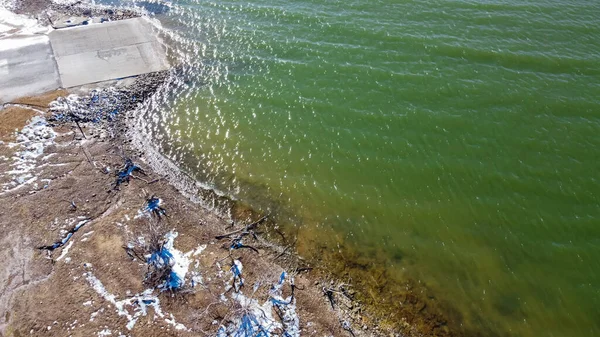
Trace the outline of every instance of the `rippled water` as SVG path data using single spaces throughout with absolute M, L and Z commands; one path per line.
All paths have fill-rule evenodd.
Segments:
M 465 319 L 461 323 L 505 336 L 600 336 L 600 40 L 600 2 L 584 0 L 494 1 L 307 0 L 175 1 L 167 12 L 158 15 L 163 25 L 171 31 L 174 58 L 182 62 L 181 82 L 167 104 L 152 113 L 147 133 L 173 159 L 196 178 L 254 206 L 289 215 L 299 227 L 308 223 L 333 230 L 358 247 L 379 247 L 396 262 L 393 267 L 405 275 L 423 282 L 439 297 L 453 304 Z

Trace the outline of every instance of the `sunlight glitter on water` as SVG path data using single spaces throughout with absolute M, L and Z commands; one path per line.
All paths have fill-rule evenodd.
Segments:
M 260 209 L 277 210 L 283 221 L 333 229 L 347 242 L 367 252 L 374 247 L 383 249 L 390 258 L 401 256 L 394 266 L 403 274 L 427 284 L 437 296 L 455 304 L 467 324 L 504 336 L 510 330 L 514 336 L 588 336 L 600 333 L 597 317 L 600 306 L 600 294 L 588 285 L 600 280 L 598 233 L 600 182 L 597 173 L 600 90 L 599 54 L 597 4 L 582 1 L 504 2 L 441 1 L 400 3 L 387 0 L 376 5 L 355 1 L 255 2 L 190 1 L 174 3 L 170 11 L 159 17 L 167 32 L 166 40 L 175 46 L 170 54 L 183 65 L 178 71 L 178 84 L 157 109 L 149 111 L 146 133 L 168 156 L 197 179 Z

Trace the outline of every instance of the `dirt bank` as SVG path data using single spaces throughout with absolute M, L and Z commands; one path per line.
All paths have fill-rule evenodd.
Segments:
M 243 246 L 233 247 L 237 233 L 217 240 L 218 235 L 238 230 L 258 219 L 256 213 L 239 211 L 235 221 L 223 218 L 184 197 L 162 177 L 152 172 L 118 134 L 125 126 L 117 121 L 109 127 L 106 123 L 83 123 L 80 130 L 73 122 L 48 126 L 43 113 L 49 102 L 66 93 L 62 91 L 19 101 L 20 105 L 7 107 L 1 111 L 0 148 L 0 202 L 4 206 L 0 216 L 1 252 L 5 266 L 0 274 L 0 322 L 4 336 L 42 335 L 47 336 L 133 335 L 146 336 L 183 335 L 218 335 L 220 329 L 238 329 L 247 313 L 260 316 L 256 309 L 271 311 L 261 323 L 273 325 L 271 333 L 280 334 L 292 324 L 304 335 L 351 335 L 374 335 L 373 324 L 365 318 L 353 319 L 342 306 L 351 307 L 352 303 L 335 284 L 327 282 L 325 287 L 336 292 L 336 305 L 333 311 L 328 297 L 323 292 L 324 280 L 316 281 L 302 260 L 289 251 L 268 241 L 261 227 L 269 225 L 267 221 L 259 222 L 250 235 L 243 236 Z M 165 290 L 161 280 L 152 286 L 147 283 L 149 245 L 144 243 L 163 238 L 170 233 L 176 233 L 171 253 L 183 252 L 187 260 L 185 285 L 177 289 Z M 115 188 L 116 172 L 123 168 L 126 157 L 131 158 L 144 172 Z M 159 197 L 167 216 L 154 214 L 144 207 L 151 196 Z M 282 304 L 274 305 L 274 298 L 293 305 L 293 311 Z M 57 245 L 54 251 L 38 247 Z M 276 294 L 271 290 L 279 285 L 281 289 Z M 139 259 L 131 251 L 138 251 L 142 255 Z

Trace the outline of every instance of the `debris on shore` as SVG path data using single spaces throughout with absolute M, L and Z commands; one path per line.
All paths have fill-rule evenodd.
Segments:
M 234 220 L 208 210 L 182 196 L 173 186 L 163 182 L 146 186 L 147 191 L 134 184 L 124 187 L 136 173 L 154 175 L 141 149 L 130 147 L 127 132 L 129 114 L 146 102 L 162 84 L 173 76 L 172 71 L 138 76 L 127 85 L 95 89 L 57 98 L 48 105 L 49 117 L 36 116 L 21 131 L 14 146 L 21 146 L 14 160 L 16 185 L 9 185 L 9 190 L 41 180 L 30 171 L 42 165 L 45 156 L 53 156 L 56 167 L 51 183 L 36 194 L 14 195 L 0 194 L 0 201 L 10 204 L 7 213 L 0 215 L 0 222 L 11 235 L 33 237 L 37 243 L 47 239 L 47 224 L 62 216 L 65 208 L 57 209 L 56 204 L 70 202 L 71 208 L 67 211 L 86 215 L 86 219 L 61 234 L 59 241 L 36 248 L 52 252 L 62 247 L 63 257 L 72 245 L 68 259 L 72 262 L 51 264 L 38 253 L 27 255 L 27 264 L 22 264 L 22 276 L 9 275 L 15 283 L 7 293 L 9 297 L 21 290 L 19 303 L 7 301 L 10 311 L 0 311 L 0 325 L 5 324 L 17 334 L 45 335 L 49 330 L 58 335 L 104 335 L 131 331 L 138 335 L 152 335 L 158 330 L 168 335 L 267 336 L 295 337 L 302 335 L 346 335 L 350 323 L 343 326 L 338 318 L 349 314 L 338 306 L 330 310 L 329 303 L 312 277 L 298 270 L 310 271 L 313 267 L 299 266 L 280 256 L 293 256 L 293 244 L 281 248 L 260 235 L 257 227 L 267 223 L 268 214 L 234 231 L 230 226 Z M 84 5 L 76 4 L 60 14 L 49 13 L 50 20 L 55 23 L 62 19 L 64 24 L 84 24 L 85 20 L 71 19 L 76 16 L 106 18 L 110 20 L 138 14 L 132 11 L 86 10 Z M 95 234 L 74 235 L 93 219 Z M 27 303 L 51 303 L 55 306 L 65 306 L 66 310 L 54 310 L 46 305 L 32 306 Z M 83 320 L 72 313 L 91 315 Z M 32 271 L 34 266 L 42 265 L 41 272 Z M 37 247 L 29 241 L 28 250 Z M 219 240 L 225 241 L 223 247 L 219 247 Z M 378 335 L 370 332 L 356 335 Z M 20 226 L 7 226 L 16 221 Z M 115 187 L 106 192 L 107 185 Z
M 118 315 L 127 318 L 126 328 L 131 331 L 140 317 L 148 315 L 148 308 L 153 308 L 154 314 L 160 318 L 168 317 L 164 321 L 175 327 L 176 330 L 185 331 L 190 331 L 183 324 L 177 323 L 172 315 L 163 313 L 160 304 L 160 300 L 157 296 L 153 294 L 153 289 L 147 289 L 141 293 L 126 298 L 121 300 L 117 300 L 117 296 L 108 292 L 100 280 L 94 276 L 93 272 L 89 271 L 83 274 L 92 288 L 104 299 L 114 306 Z M 91 264 L 88 263 L 86 267 L 91 268 Z M 134 311 L 131 314 L 130 310 Z
M 134 172 L 138 172 L 144 175 L 147 175 L 142 168 L 137 165 L 129 158 L 125 158 L 125 162 L 123 166 L 116 174 L 116 179 L 114 185 L 114 189 L 119 189 L 120 185 L 126 182 L 129 183 L 130 179 L 137 177 L 133 175 Z
M 65 245 L 78 230 L 90 221 L 89 219 L 86 219 L 81 221 L 77 224 L 71 229 L 67 232 L 65 237 L 51 245 L 47 245 L 38 247 L 38 249 L 43 250 L 53 251 L 54 250 Z
M 182 289 L 186 283 L 186 276 L 191 262 L 190 257 L 193 252 L 189 252 L 185 254 L 178 250 L 174 246 L 174 241 L 177 237 L 179 233 L 171 231 L 165 235 L 164 241 L 157 249 L 152 252 L 147 260 L 148 270 L 144 280 L 146 284 L 156 285 L 156 288 L 166 291 L 177 291 Z

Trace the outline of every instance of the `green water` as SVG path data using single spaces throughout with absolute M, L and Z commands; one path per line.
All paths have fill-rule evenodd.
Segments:
M 453 304 L 468 325 L 503 336 L 600 336 L 600 2 L 586 0 L 464 1 L 251 0 L 246 1 L 177 1 L 161 19 L 179 48 L 175 54 L 184 64 L 179 87 L 153 117 L 147 133 L 167 150 L 168 155 L 201 180 L 259 208 L 277 207 L 280 213 L 299 215 L 301 221 L 333 229 L 360 247 L 380 247 L 391 256 L 401 256 L 393 268 L 426 284 L 437 296 Z

